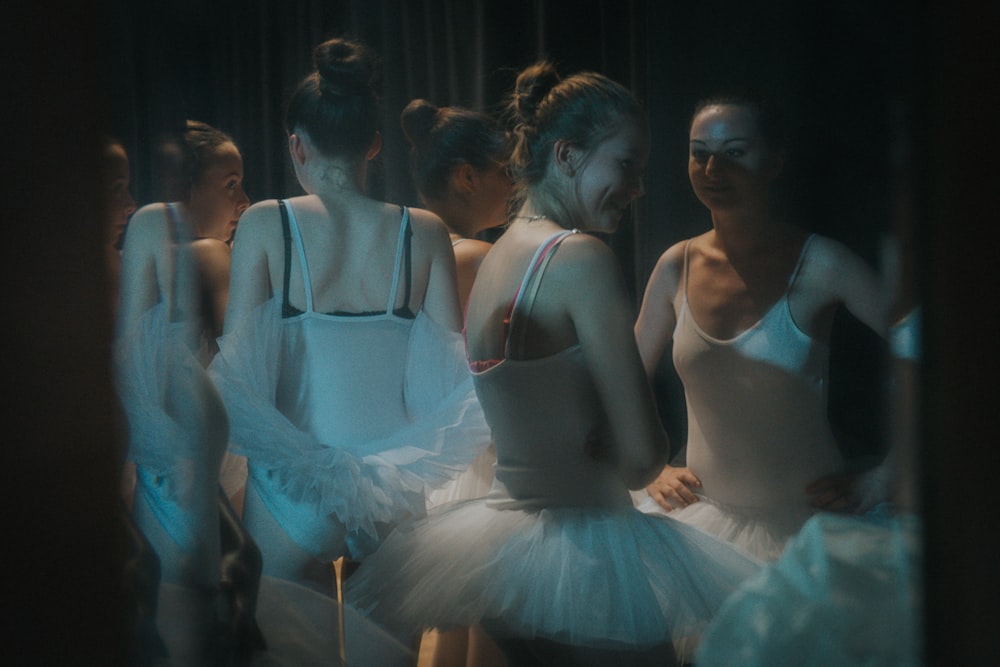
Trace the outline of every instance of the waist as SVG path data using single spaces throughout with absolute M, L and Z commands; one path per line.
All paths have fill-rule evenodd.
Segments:
M 623 483 L 615 476 L 612 469 L 600 465 L 599 471 L 554 470 L 496 465 L 494 482 L 487 498 L 488 505 L 497 509 L 538 509 L 555 506 L 617 508 L 631 506 L 631 498 Z

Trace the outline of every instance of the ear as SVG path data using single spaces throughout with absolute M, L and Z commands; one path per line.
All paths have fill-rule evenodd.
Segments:
M 294 163 L 301 165 L 305 163 L 308 153 L 307 149 L 302 139 L 299 135 L 293 133 L 288 136 L 289 153 Z
M 456 191 L 467 194 L 472 192 L 477 189 L 479 185 L 480 177 L 478 170 L 469 163 L 462 163 L 452 168 L 449 177 L 450 185 Z
M 376 131 L 371 144 L 366 155 L 366 160 L 370 161 L 378 155 L 383 145 L 381 133 Z
M 580 152 L 576 146 L 565 140 L 557 140 L 553 146 L 553 161 L 556 166 L 567 175 L 571 177 L 575 175 Z

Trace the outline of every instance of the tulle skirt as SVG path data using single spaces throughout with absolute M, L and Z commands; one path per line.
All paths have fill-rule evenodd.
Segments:
M 422 520 L 400 525 L 346 583 L 346 600 L 395 633 L 416 633 L 428 628 L 444 630 L 483 622 L 508 637 L 543 638 L 578 646 L 615 649 L 649 647 L 700 632 L 729 593 L 761 566 L 756 560 L 707 535 L 669 519 L 642 514 L 632 508 L 594 508 L 552 507 L 539 510 L 495 508 L 487 498 L 446 505 Z
M 710 534 L 743 550 L 764 561 L 773 561 L 780 557 L 788 540 L 798 532 L 806 521 L 814 514 L 814 510 L 804 505 L 788 504 L 780 507 L 764 509 L 731 507 L 700 495 L 698 502 L 668 512 L 658 505 L 646 492 L 632 495 L 639 511 L 653 515 L 666 516 Z
M 461 335 L 444 329 L 420 312 L 405 342 L 408 347 L 403 390 L 397 400 L 404 400 L 409 420 L 384 437 L 348 442 L 324 442 L 293 423 L 276 407 L 275 396 L 284 350 L 295 347 L 296 327 L 282 327 L 279 298 L 264 303 L 220 340 L 220 349 L 209 370 L 224 400 L 231 422 L 231 452 L 247 458 L 258 492 L 270 511 L 299 545 L 323 559 L 339 557 L 341 553 L 318 553 L 315 534 L 324 530 L 315 517 L 328 517 L 331 532 L 344 531 L 353 535 L 351 557 L 361 558 L 376 545 L 386 525 L 426 514 L 427 494 L 460 475 L 490 445 L 490 432 L 477 398 L 465 358 Z
M 918 519 L 912 516 L 880 516 L 864 517 L 822 514 L 810 519 L 788 546 L 781 559 L 770 564 L 744 584 L 723 606 L 703 637 L 695 660 L 699 667 L 760 667 L 776 665 L 864 667 L 920 665 L 921 610 L 921 531 Z

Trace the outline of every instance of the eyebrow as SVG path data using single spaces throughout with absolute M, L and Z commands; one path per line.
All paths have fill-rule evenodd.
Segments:
M 727 139 L 722 143 L 727 144 L 733 142 L 742 141 L 749 142 L 750 140 L 749 138 L 739 137 Z M 697 139 L 691 139 L 690 142 L 691 143 L 707 144 L 707 140 Z

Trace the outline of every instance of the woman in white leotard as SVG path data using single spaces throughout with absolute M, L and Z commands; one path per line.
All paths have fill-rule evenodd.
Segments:
M 560 80 L 553 66 L 542 62 L 520 73 L 511 106 L 519 122 L 513 166 L 522 190 L 519 212 L 483 262 L 469 300 L 466 323 L 467 347 L 479 397 L 491 427 L 497 451 L 496 477 L 490 495 L 434 510 L 426 519 L 400 526 L 347 583 L 349 600 L 398 632 L 483 624 L 503 648 L 511 665 L 672 665 L 672 640 L 697 631 L 736 584 L 757 569 L 756 562 L 721 542 L 667 518 L 645 515 L 632 508 L 628 490 L 648 484 L 663 464 L 668 447 L 634 341 L 629 301 L 618 263 L 605 242 L 577 230 L 613 232 L 629 204 L 643 192 L 642 175 L 648 156 L 648 129 L 640 108 L 627 89 L 597 73 L 582 73 Z
M 488 445 L 488 433 L 462 356 L 454 261 L 446 228 L 435 215 L 374 200 L 365 193 L 366 165 L 380 150 L 374 54 L 357 42 L 334 38 L 314 49 L 315 71 L 303 79 L 290 98 L 286 118 L 291 160 L 306 196 L 256 203 L 243 215 L 234 245 L 230 298 L 218 354 L 211 369 L 231 417 L 233 450 L 247 456 L 249 472 L 243 520 L 263 552 L 264 573 L 332 594 L 334 559 L 361 560 L 397 520 L 424 514 L 427 491 L 457 474 Z
M 188 121 L 179 140 L 186 150 L 184 189 L 178 201 L 146 205 L 133 215 L 127 227 L 121 259 L 120 293 L 115 348 L 117 387 L 129 428 L 129 460 L 134 466 L 135 482 L 124 484 L 136 523 L 161 560 L 163 581 L 157 618 L 176 665 L 210 663 L 221 639 L 215 593 L 220 589 L 221 565 L 219 472 L 226 445 L 228 422 L 222 403 L 204 368 L 215 334 L 212 318 L 224 296 L 228 264 L 220 270 L 220 251 L 228 258 L 225 243 L 249 202 L 242 188 L 242 156 L 228 135 L 199 121 Z M 133 469 L 127 465 L 124 476 L 128 479 Z
M 782 169 L 782 145 L 771 126 L 768 106 L 751 98 L 721 98 L 700 104 L 690 127 L 689 177 L 695 193 L 712 214 L 712 230 L 670 247 L 659 260 L 649 280 L 635 331 L 645 367 L 651 377 L 669 343 L 673 342 L 673 360 L 685 389 L 688 413 L 687 468 L 667 467 L 647 489 L 650 497 L 639 503 L 643 509 L 663 512 L 738 544 L 760 558 L 777 559 L 787 541 L 817 509 L 845 510 L 858 508 L 850 490 L 855 478 L 848 473 L 827 419 L 828 343 L 835 309 L 842 306 L 881 335 L 886 328 L 885 298 L 875 273 L 844 245 L 793 226 L 773 216 L 768 204 L 770 186 Z

